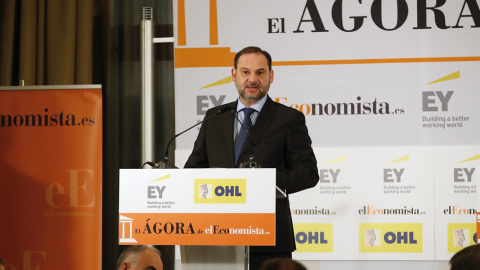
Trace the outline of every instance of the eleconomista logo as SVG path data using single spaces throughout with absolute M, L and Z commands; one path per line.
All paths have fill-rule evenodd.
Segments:
M 23 114 L 0 114 L 0 127 L 12 128 L 19 127 L 75 127 L 94 126 L 96 122 L 94 116 L 82 116 L 71 113 L 68 113 L 63 109 L 58 112 L 50 112 L 48 108 L 44 108 L 44 112 L 40 113 L 30 114 L 29 113 Z

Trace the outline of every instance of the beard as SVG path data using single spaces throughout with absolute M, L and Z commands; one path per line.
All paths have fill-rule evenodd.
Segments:
M 246 83 L 243 85 L 241 85 L 235 81 L 235 84 L 238 92 L 241 98 L 250 103 L 255 103 L 262 99 L 268 93 L 270 85 L 269 82 L 267 85 L 263 86 L 261 84 L 257 83 Z M 245 89 L 250 87 L 254 87 L 258 89 L 258 93 L 254 95 L 252 94 L 248 94 Z

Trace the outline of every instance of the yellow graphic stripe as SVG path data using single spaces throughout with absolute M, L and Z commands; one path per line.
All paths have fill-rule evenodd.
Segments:
M 435 83 L 442 82 L 446 81 L 460 78 L 460 71 L 457 71 L 457 72 L 450 74 L 439 79 L 433 81 L 426 84 L 427 85 Z
M 154 182 L 162 180 L 170 179 L 170 174 L 169 174 L 167 175 L 166 175 L 162 177 L 152 180 L 149 182 Z
M 232 78 L 233 77 L 229 76 L 225 78 L 217 81 L 211 84 L 205 86 L 201 88 L 199 89 L 201 89 L 217 86 L 227 84 L 232 82 Z
M 345 156 L 341 156 L 343 157 L 340 157 L 331 161 L 324 163 L 325 164 L 330 164 L 338 162 L 345 161 Z
M 407 155 L 405 156 L 400 158 L 396 160 L 392 161 L 386 164 L 390 164 L 403 161 L 409 160 L 409 155 Z
M 470 162 L 468 161 L 479 160 L 480 158 L 480 154 L 478 155 L 476 155 L 464 160 L 457 163 L 457 164 L 459 163 Z

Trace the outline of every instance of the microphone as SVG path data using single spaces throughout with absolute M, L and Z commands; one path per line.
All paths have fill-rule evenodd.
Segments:
M 168 163 L 168 153 L 169 147 L 173 140 L 184 133 L 197 126 L 227 111 L 231 110 L 231 108 L 229 107 L 226 107 L 219 109 L 215 114 L 201 121 L 187 129 L 177 134 L 173 137 L 170 140 L 167 145 L 166 151 L 164 157 L 164 161 L 160 161 L 153 164 L 154 169 L 155 168 L 159 168 L 163 169 L 168 168 L 178 168 L 174 166 L 169 164 Z M 151 166 L 151 161 L 150 163 L 146 163 Z
M 252 138 L 250 134 L 238 117 L 234 109 L 230 110 L 230 111 L 235 117 L 238 123 L 239 123 L 246 133 L 251 143 L 250 158 L 250 160 L 239 164 L 239 168 L 261 168 L 261 167 L 258 163 L 254 161 L 254 157 L 253 153 L 254 147 L 254 143 Z

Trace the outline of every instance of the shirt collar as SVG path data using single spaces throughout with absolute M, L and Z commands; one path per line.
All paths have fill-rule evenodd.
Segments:
M 268 94 L 267 96 L 266 94 L 263 98 L 251 106 L 249 107 L 254 109 L 258 112 L 260 112 L 264 105 L 267 99 Z M 237 113 L 242 110 L 242 109 L 246 107 L 240 100 L 238 97 L 237 108 Z

